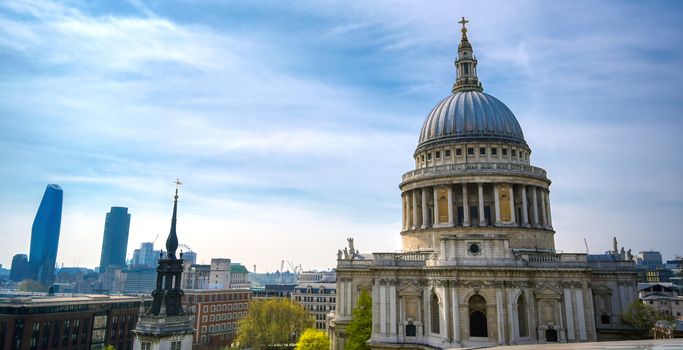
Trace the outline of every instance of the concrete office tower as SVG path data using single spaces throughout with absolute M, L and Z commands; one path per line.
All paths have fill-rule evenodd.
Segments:
M 34 221 L 32 229 L 29 258 L 29 278 L 36 280 L 44 286 L 49 287 L 54 280 L 54 271 L 59 240 L 61 220 L 63 196 L 63 192 L 60 186 L 55 184 L 49 184 L 46 189 Z
M 28 271 L 28 258 L 26 254 L 17 254 L 13 257 L 12 261 L 9 280 L 16 282 L 19 282 L 26 278 Z
M 131 216 L 128 212 L 128 208 L 122 207 L 111 207 L 110 212 L 106 214 L 99 272 L 104 272 L 108 266 L 126 267 L 125 259 L 126 255 L 128 241 L 130 221 Z

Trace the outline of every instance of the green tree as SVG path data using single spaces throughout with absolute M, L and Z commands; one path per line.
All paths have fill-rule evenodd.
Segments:
M 626 312 L 622 314 L 622 322 L 626 325 L 630 326 L 636 333 L 639 338 L 650 338 L 652 335 L 652 329 L 658 320 L 665 320 L 670 321 L 672 317 L 661 313 L 646 305 L 641 300 L 634 300 L 629 306 Z
M 324 331 L 315 329 L 313 328 L 309 328 L 302 334 L 296 346 L 295 350 L 327 350 L 330 348 L 330 344 L 329 339 L 327 335 Z
M 34 280 L 30 279 L 26 279 L 21 282 L 17 288 L 19 291 L 26 292 L 42 292 L 46 291 L 46 288 L 40 283 Z
M 353 316 L 346 330 L 347 336 L 346 349 L 351 350 L 369 350 L 370 348 L 365 342 L 370 339 L 372 328 L 372 300 L 369 294 L 364 290 L 362 290 L 358 300 L 357 306 L 353 311 Z
M 110 344 L 108 344 L 104 346 L 103 349 L 104 350 L 116 350 L 114 346 Z
M 295 343 L 298 337 L 305 329 L 313 326 L 314 322 L 313 316 L 308 313 L 302 306 L 287 299 L 275 298 L 264 300 L 252 300 L 249 305 L 249 310 L 248 315 L 239 322 L 237 341 L 240 347 L 249 347 L 257 349 L 264 349 L 275 346 Z

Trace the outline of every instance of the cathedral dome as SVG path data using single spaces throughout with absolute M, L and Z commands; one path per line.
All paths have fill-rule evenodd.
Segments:
M 506 105 L 496 98 L 477 89 L 460 89 L 438 103 L 433 109 L 425 121 L 421 130 L 417 149 L 440 143 L 479 141 L 497 141 L 508 142 L 526 145 L 521 127 L 514 115 Z

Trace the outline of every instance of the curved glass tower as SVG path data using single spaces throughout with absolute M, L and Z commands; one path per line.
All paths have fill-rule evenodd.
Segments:
M 54 271 L 58 246 L 61 222 L 63 196 L 63 192 L 60 186 L 55 184 L 49 184 L 46 189 L 32 227 L 29 260 L 30 272 L 29 277 L 37 281 L 47 288 L 54 282 Z

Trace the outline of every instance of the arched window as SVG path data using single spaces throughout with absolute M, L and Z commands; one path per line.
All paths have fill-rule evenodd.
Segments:
M 470 337 L 488 337 L 487 321 L 486 312 L 486 302 L 484 298 L 480 295 L 475 295 L 470 298 L 468 306 L 469 308 Z
M 527 337 L 528 335 L 527 311 L 527 305 L 523 294 L 521 294 L 517 301 L 517 313 L 519 329 L 519 337 Z
M 431 328 L 431 332 L 436 334 L 440 333 L 440 328 L 439 305 L 439 301 L 437 295 L 433 292 L 431 296 L 430 312 Z

